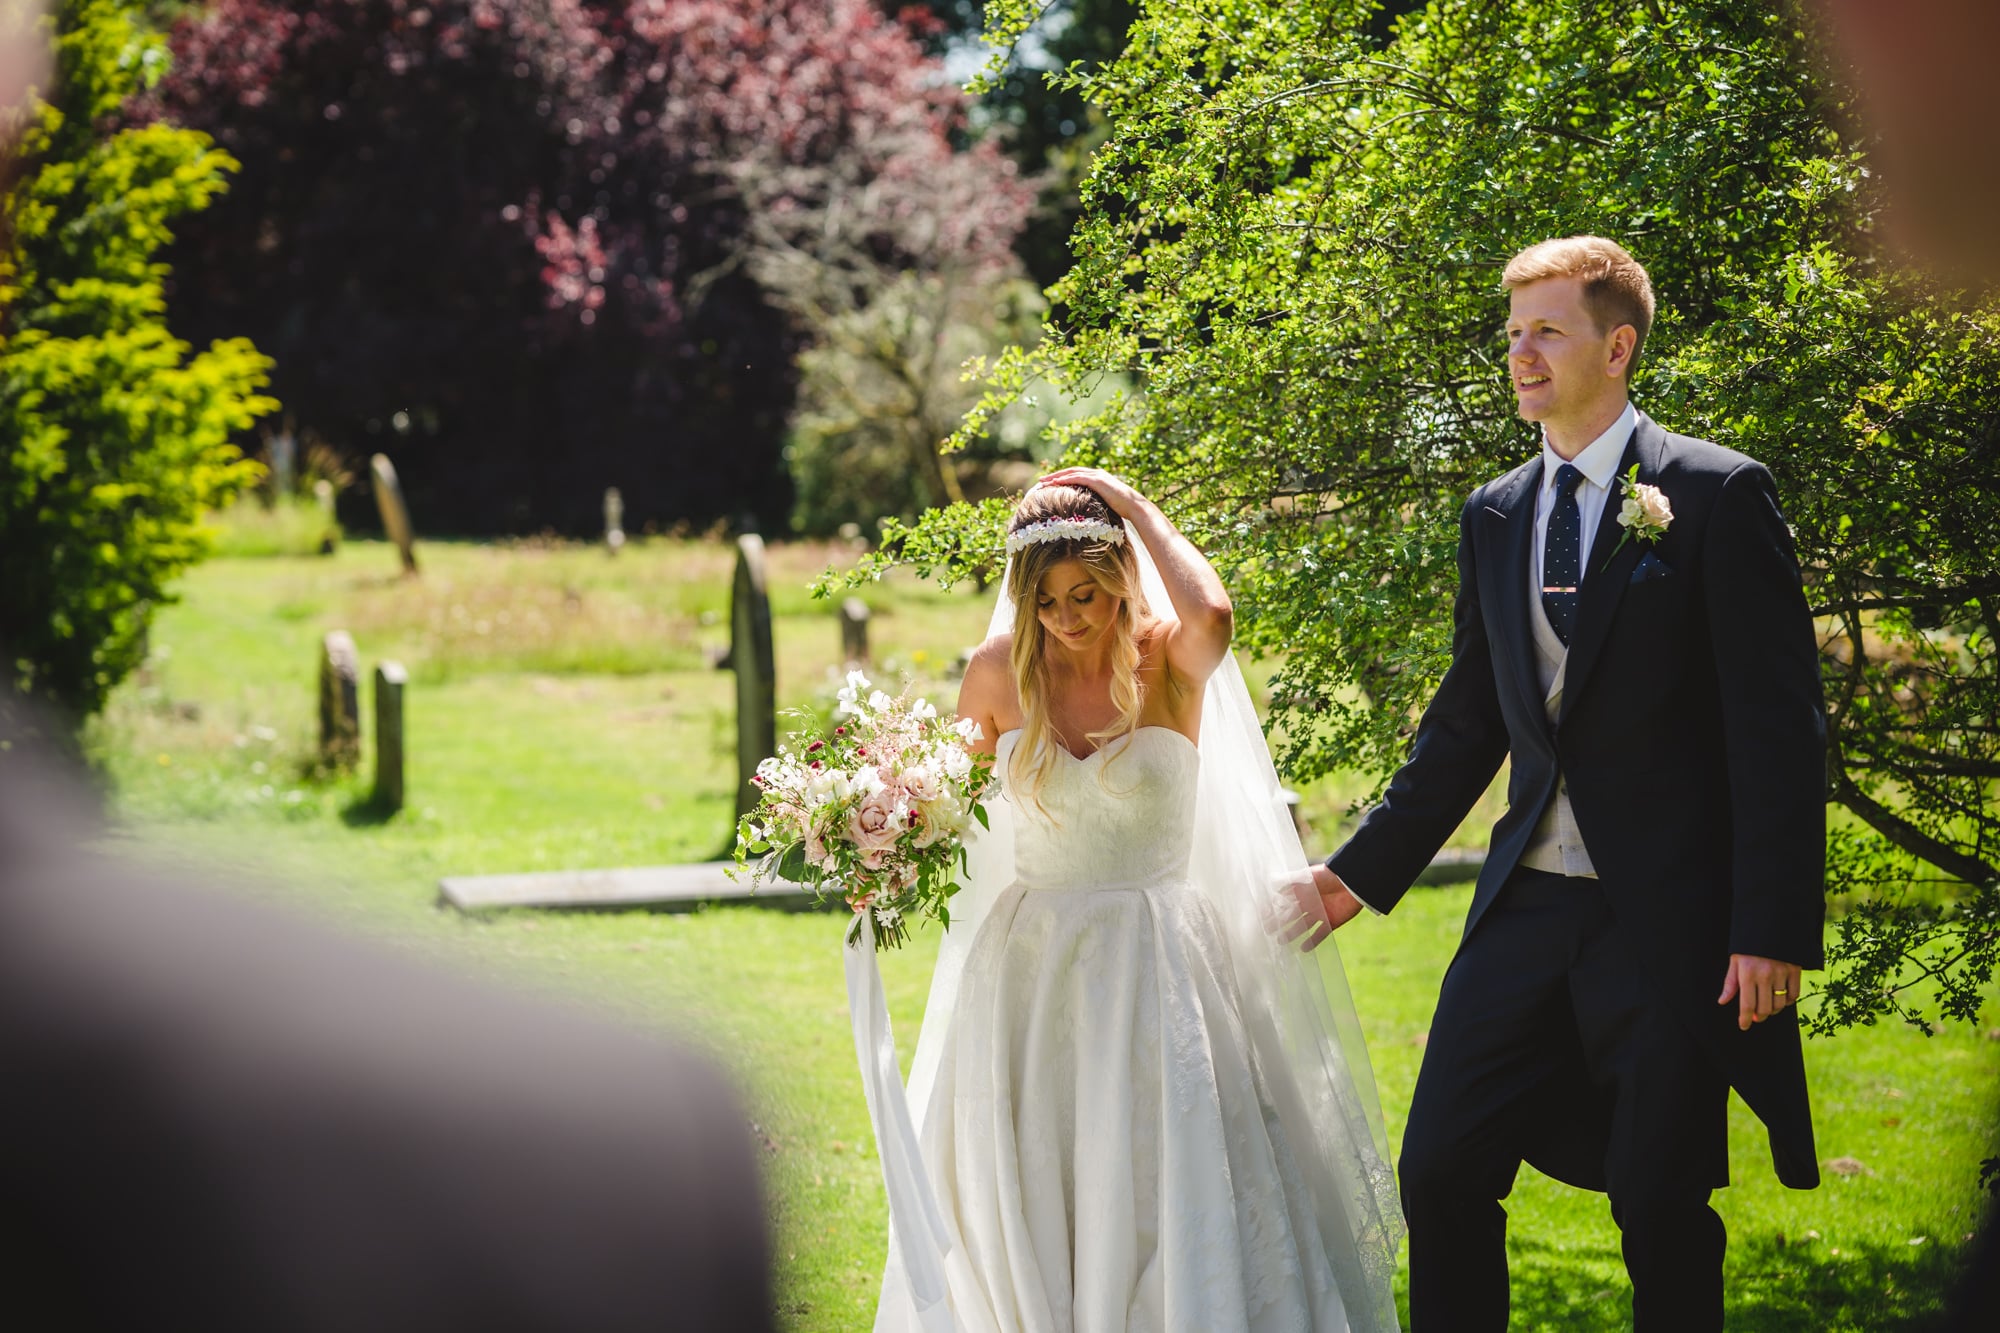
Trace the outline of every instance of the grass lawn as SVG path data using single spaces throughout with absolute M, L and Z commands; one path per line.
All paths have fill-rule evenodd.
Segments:
M 731 551 L 712 542 L 639 541 L 615 560 L 583 547 L 425 544 L 421 579 L 399 580 L 393 550 L 351 542 L 332 558 L 226 559 L 198 568 L 157 624 L 150 666 L 120 690 L 89 741 L 113 790 L 121 843 L 152 858 L 240 870 L 255 889 L 463 969 L 573 998 L 702 1043 L 739 1074 L 766 1150 L 786 1324 L 797 1331 L 867 1328 L 885 1239 L 882 1193 L 847 1027 L 836 917 L 740 905 L 683 915 L 515 913 L 471 921 L 435 906 L 442 874 L 665 863 L 716 856 L 726 842 L 734 781 L 731 680 L 705 665 L 704 650 L 723 644 Z M 1755 1120 L 1735 1108 L 1734 1188 L 1717 1197 L 1732 1234 L 1728 1279 L 1732 1329 L 1907 1331 L 1932 1327 L 1980 1203 L 1976 1178 L 2000 1099 L 2000 1034 L 1982 1025 L 1930 1035 L 1896 1026 L 1807 1043 L 1823 1159 L 1853 1158 L 1861 1169 L 1803 1194 L 1776 1185 Z M 1359 920 L 1341 942 L 1396 1141 L 1438 984 L 1463 919 L 1467 889 L 1414 892 L 1391 918 Z M 1605 1202 L 1525 1172 L 1510 1204 L 1518 1329 L 1609 1330 L 1629 1324 L 1629 1296 Z M 383 821 L 367 807 L 365 774 L 322 781 L 308 774 L 318 636 L 336 626 L 353 631 L 365 666 L 390 657 L 409 665 L 410 809 Z M 881 679 L 909 675 L 942 704 L 953 696 L 947 665 L 983 632 L 989 598 L 896 580 L 866 589 Z M 781 708 L 831 698 L 840 639 L 833 612 L 801 589 L 841 549 L 798 544 L 771 551 Z M 884 964 L 892 1012 L 906 1052 L 918 1026 L 934 941 L 923 938 Z M 1303 794 L 1323 847 L 1364 782 L 1329 778 Z M 1457 838 L 1477 847 L 1496 796 Z

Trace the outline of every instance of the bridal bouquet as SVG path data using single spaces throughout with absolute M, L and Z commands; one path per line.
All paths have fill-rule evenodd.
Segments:
M 973 820 L 989 825 L 981 802 L 994 762 L 965 748 L 979 733 L 969 718 L 947 723 L 926 700 L 876 691 L 861 671 L 851 671 L 838 697 L 837 725 L 827 735 L 810 716 L 777 755 L 761 761 L 753 781 L 762 792 L 758 805 L 740 820 L 734 857 L 738 870 L 751 865 L 753 883 L 776 877 L 808 885 L 822 902 L 837 894 L 857 912 L 847 942 L 859 942 L 862 912 L 871 913 L 878 949 L 903 945 L 912 919 L 934 918 L 949 926 L 948 902 L 965 861 L 964 837 Z

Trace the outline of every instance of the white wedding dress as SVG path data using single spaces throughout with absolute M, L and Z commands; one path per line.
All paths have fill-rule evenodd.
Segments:
M 1168 727 L 1146 727 L 1081 761 L 1063 751 L 1036 809 L 1016 805 L 1016 880 L 990 908 L 965 964 L 958 1005 L 923 1121 L 922 1148 L 954 1248 L 946 1268 L 954 1322 L 969 1333 L 1124 1333 L 1142 1330 L 1342 1331 L 1350 1326 L 1309 1189 L 1254 1057 L 1221 920 L 1188 880 L 1200 757 L 1195 743 Z M 1001 772 L 1019 732 L 1000 737 Z
M 1199 744 L 1169 728 L 1146 726 L 1081 760 L 1062 751 L 1036 802 L 1013 800 L 1004 782 L 1020 732 L 997 738 L 1000 792 L 987 798 L 992 830 L 971 838 L 905 1087 L 865 913 L 859 945 L 844 950 L 856 1046 L 890 1203 L 890 1242 L 875 1330 L 896 1333 L 1396 1333 L 1392 1280 L 1402 1224 L 1371 1070 L 1333 941 L 1308 956 L 1274 930 L 1267 910 L 1308 868 L 1240 669 L 1227 657 L 1205 686 Z M 1168 601 L 1148 552 L 1129 527 L 1149 604 Z M 991 632 L 1011 629 L 1010 601 L 1002 585 Z

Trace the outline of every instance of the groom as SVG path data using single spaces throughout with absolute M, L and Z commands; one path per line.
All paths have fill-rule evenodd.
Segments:
M 1598 237 L 1574 237 L 1533 245 L 1507 264 L 1509 371 L 1521 416 L 1544 427 L 1538 456 L 1472 492 L 1461 517 L 1452 663 L 1423 717 L 1409 758 L 1351 838 L 1314 875 L 1331 924 L 1393 907 L 1509 758 L 1508 811 L 1494 827 L 1459 949 L 1444 979 L 1404 1137 L 1400 1174 L 1410 1239 L 1410 1305 L 1414 1333 L 1503 1333 L 1509 1317 L 1504 1200 L 1523 1160 L 1572 1185 L 1608 1192 L 1633 1286 L 1636 1330 L 1684 1333 L 1722 1328 L 1724 1228 L 1708 1197 L 1728 1180 L 1726 1105 L 1732 1086 L 1767 1125 L 1778 1176 L 1794 1189 L 1815 1187 L 1818 1175 L 1795 1011 L 1803 969 L 1822 966 L 1825 731 L 1814 634 L 1788 529 L 1764 466 L 1712 443 L 1670 434 L 1632 406 L 1627 389 L 1655 310 L 1648 274 L 1621 246 Z

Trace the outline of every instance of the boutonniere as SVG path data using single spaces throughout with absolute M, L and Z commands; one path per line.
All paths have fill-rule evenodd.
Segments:
M 1644 542 L 1655 542 L 1667 532 L 1673 518 L 1671 505 L 1661 488 L 1638 482 L 1639 465 L 1634 463 L 1621 483 L 1624 498 L 1617 519 L 1624 531 L 1611 553 L 1614 557 L 1627 540 L 1634 539 Z

